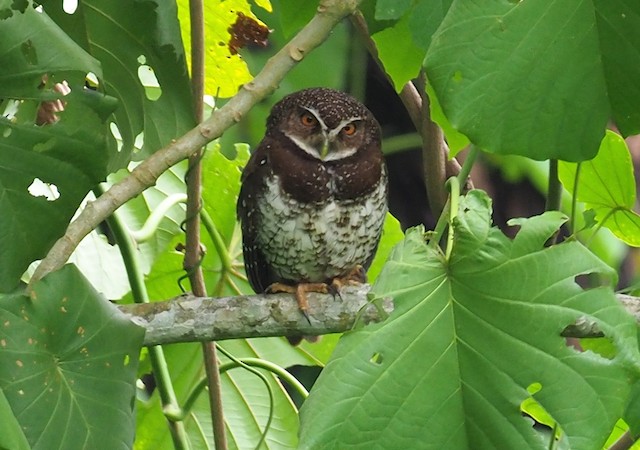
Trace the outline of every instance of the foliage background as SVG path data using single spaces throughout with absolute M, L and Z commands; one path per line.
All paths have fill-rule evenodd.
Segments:
M 377 0 L 361 4 L 373 39 L 396 91 L 423 69 L 429 79 L 433 118 L 443 127 L 454 154 L 470 141 L 487 151 L 475 179 L 491 178 L 483 187 L 496 195 L 494 205 L 481 193 L 471 192 L 451 214 L 452 253 L 443 253 L 419 229 L 409 232 L 383 269 L 383 262 L 402 238 L 399 224 L 390 216 L 379 254 L 370 274 L 377 295 L 394 295 L 397 309 L 387 322 L 348 335 L 340 344 L 302 411 L 300 437 L 297 408 L 276 376 L 266 377 L 275 399 L 271 406 L 263 383 L 251 373 L 236 368 L 223 374 L 224 411 L 231 448 L 254 448 L 271 418 L 263 448 L 337 448 L 403 444 L 411 448 L 547 448 L 556 420 L 561 430 L 560 448 L 601 448 L 638 420 L 632 389 L 638 375 L 637 327 L 616 303 L 611 287 L 629 250 L 610 234 L 593 233 L 595 224 L 605 224 L 617 238 L 637 246 L 638 226 L 632 163 L 623 139 L 604 128 L 612 119 L 623 136 L 640 133 L 639 49 L 640 11 L 635 4 L 620 2 L 450 2 Z M 89 235 L 73 257 L 90 284 L 72 267 L 50 276 L 31 298 L 25 296 L 18 281 L 31 262 L 44 256 L 90 190 L 97 195 L 130 172 L 131 167 L 194 126 L 188 74 L 189 24 L 187 2 L 80 2 L 71 14 L 58 2 L 42 1 L 43 13 L 33 10 L 31 2 L 0 3 L 0 96 L 4 113 L 0 123 L 0 210 L 0 240 L 1 332 L 0 413 L 6 428 L 0 446 L 10 448 L 128 447 L 135 433 L 135 448 L 174 448 L 175 439 L 162 411 L 158 390 L 138 385 L 135 412 L 131 404 L 134 382 L 155 369 L 146 350 L 136 362 L 141 331 L 118 320 L 102 296 L 131 303 L 130 281 L 119 253 L 125 246 L 117 233 L 140 230 L 147 217 L 169 197 L 184 192 L 185 164 L 168 169 L 155 186 L 120 208 L 105 228 Z M 391 207 L 404 229 L 422 222 L 434 226 L 425 204 L 418 137 L 381 73 L 377 73 L 349 23 L 341 23 L 326 42 L 292 71 L 275 92 L 207 150 L 204 159 L 204 209 L 213 222 L 203 235 L 205 280 L 212 297 L 251 292 L 242 273 L 240 239 L 234 208 L 240 171 L 261 135 L 270 105 L 291 91 L 319 85 L 346 90 L 366 100 L 383 124 L 390 168 L 399 167 L 392 180 Z M 205 91 L 219 107 L 313 16 L 317 5 L 286 0 L 249 4 L 239 0 L 206 2 L 208 65 Z M 183 207 L 171 207 L 150 239 L 139 241 L 125 260 L 144 275 L 148 298 L 162 300 L 180 294 Z M 546 172 L 536 161 L 557 158 L 572 162 L 590 159 L 599 156 L 581 170 L 585 186 L 576 190 L 571 182 L 577 166 L 561 163 L 560 178 L 592 214 L 573 215 L 570 225 L 612 269 L 575 241 L 547 248 L 542 245 L 567 219 L 554 212 L 516 223 L 520 230 L 512 242 L 491 223 L 492 212 L 503 229 L 508 218 L 541 214 L 544 206 L 534 201 L 547 191 Z M 225 342 L 223 348 L 237 357 L 259 357 L 283 367 L 320 366 L 328 362 L 337 338 L 293 348 L 280 338 Z M 199 344 L 178 344 L 163 349 L 177 403 L 183 405 L 204 374 Z M 228 28 L 239 12 L 261 19 L 271 30 L 268 48 L 246 48 L 237 56 L 227 52 Z M 200 395 L 183 421 L 193 448 L 211 447 L 211 418 L 206 396 Z M 581 354 L 566 346 L 560 332 L 581 316 L 593 321 L 604 335 Z M 57 97 L 51 87 L 64 79 L 72 89 L 58 123 L 34 127 L 39 103 Z M 514 208 L 503 193 L 513 190 L 492 177 L 497 173 L 529 183 Z M 61 194 L 53 199 L 29 190 L 36 178 Z M 574 279 L 587 273 L 600 275 L 592 289 L 580 290 Z M 77 417 L 90 416 L 100 409 L 100 428 Z M 543 425 L 536 432 L 524 411 Z M 74 319 L 55 319 L 53 309 Z M 83 88 L 88 74 L 93 89 Z M 114 375 L 103 367 L 122 369 Z

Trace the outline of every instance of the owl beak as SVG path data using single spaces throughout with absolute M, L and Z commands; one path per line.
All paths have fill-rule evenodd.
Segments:
M 329 143 L 326 139 L 323 143 L 320 154 L 321 159 L 324 160 L 328 154 L 329 152 Z

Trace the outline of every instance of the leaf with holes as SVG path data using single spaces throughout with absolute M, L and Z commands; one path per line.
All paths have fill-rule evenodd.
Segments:
M 597 221 L 610 230 L 620 239 L 629 245 L 640 246 L 640 215 L 633 211 L 636 199 L 636 186 L 630 152 L 623 138 L 613 131 L 607 131 L 596 157 L 591 160 L 581 163 L 577 190 L 575 194 L 578 200 L 584 202 L 588 208 L 593 209 Z M 574 193 L 574 188 L 577 165 L 572 163 L 560 162 L 558 167 L 560 179 L 565 187 L 569 192 Z
M 140 159 L 167 144 L 173 139 L 183 134 L 195 125 L 189 80 L 175 2 L 160 1 L 130 2 L 121 0 L 105 2 L 88 0 L 80 1 L 76 10 L 71 14 L 63 11 L 64 3 L 47 0 L 42 2 L 44 9 L 64 31 L 101 63 L 104 77 L 98 79 L 98 90 L 119 99 L 120 104 L 114 115 L 115 122 L 123 143 L 118 159 L 110 167 L 114 169 L 122 168 L 128 162 L 132 152 L 135 138 L 142 133 L 144 138 L 142 153 L 136 156 Z M 145 89 L 144 80 L 149 78 L 157 83 L 160 93 Z
M 17 123 L 0 117 L 0 135 L 4 136 L 0 141 L 0 210 L 11 213 L 0 214 L 0 292 L 8 292 L 17 286 L 20 277 L 32 261 L 43 257 L 53 244 L 63 233 L 76 210 L 89 190 L 105 179 L 111 147 L 107 138 L 107 129 L 102 117 L 84 102 L 85 93 L 73 91 L 65 97 L 67 105 L 58 122 L 40 127 L 25 123 Z
M 639 379 L 640 365 L 635 320 L 619 305 L 609 285 L 582 290 L 574 279 L 583 274 L 599 274 L 609 280 L 616 274 L 577 241 L 546 247 L 545 242 L 567 218 L 556 212 L 517 221 L 520 231 L 512 241 L 491 224 L 490 199 L 481 191 L 471 191 L 462 201 L 454 227 L 453 249 L 449 262 L 440 251 L 427 245 L 422 229 L 412 229 L 394 251 L 374 288 L 377 295 L 394 297 L 396 308 L 388 320 L 345 335 L 301 410 L 301 448 L 429 448 L 482 449 L 509 448 L 548 449 L 549 442 L 520 411 L 532 396 L 559 425 L 573 450 L 601 449 L 617 419 L 624 413 L 630 391 L 630 380 Z M 590 351 L 580 352 L 567 345 L 561 331 L 584 316 L 595 322 L 614 347 L 614 354 L 603 356 Z
M 481 148 L 494 153 L 523 155 L 538 160 L 553 158 L 571 161 L 582 161 L 592 158 L 596 153 L 608 120 L 612 118 L 625 135 L 640 133 L 640 91 L 637 81 L 640 70 L 640 3 L 617 1 L 555 1 L 454 2 L 434 36 L 425 61 L 425 67 L 429 80 L 433 85 L 445 113 L 453 126 Z
M 228 98 L 234 95 L 242 85 L 250 81 L 252 77 L 246 64 L 240 55 L 231 51 L 230 42 L 231 38 L 230 29 L 239 17 L 243 16 L 254 20 L 257 26 L 264 26 L 251 11 L 250 3 L 246 0 L 212 0 L 204 3 L 204 23 L 206 31 L 205 36 L 206 62 L 207 70 L 205 74 L 205 92 L 216 97 Z M 185 0 L 179 0 L 178 2 L 182 34 L 186 47 L 190 49 L 190 32 L 189 3 Z M 258 5 L 270 11 L 270 3 L 266 1 Z
M 63 448 L 68 449 L 99 448 L 122 449 L 131 447 L 134 436 L 133 414 L 134 386 L 139 351 L 144 333 L 143 329 L 133 324 L 94 290 L 73 265 L 68 265 L 39 282 L 30 298 L 17 293 L 0 299 L 0 386 L 33 449 Z
M 5 8 L 0 7 L 3 37 L 0 41 L 0 97 L 16 98 L 42 98 L 51 94 L 39 88 L 43 80 L 43 75 L 64 72 L 75 72 L 82 81 L 89 71 L 101 76 L 100 63 L 80 47 L 56 25 L 47 14 L 36 11 L 28 1 L 16 2 Z

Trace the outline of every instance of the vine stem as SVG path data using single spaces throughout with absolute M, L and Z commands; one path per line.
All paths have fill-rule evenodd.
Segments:
M 430 247 L 438 245 L 447 225 L 449 222 L 449 218 L 451 206 L 451 194 L 446 202 L 442 213 L 439 217 L 429 242 Z M 465 186 L 470 173 L 480 151 L 473 143 L 463 164 L 457 177 L 458 186 Z
M 62 267 L 82 239 L 120 206 L 154 184 L 159 176 L 176 163 L 188 157 L 219 136 L 228 128 L 239 121 L 254 105 L 274 91 L 290 70 L 302 60 L 308 53 L 316 48 L 326 40 L 337 23 L 356 10 L 361 0 L 321 0 L 316 14 L 307 25 L 267 62 L 261 72 L 250 82 L 244 85 L 237 94 L 222 107 L 214 111 L 208 119 L 155 153 L 136 167 L 129 176 L 114 185 L 100 198 L 86 206 L 76 219 L 69 226 L 65 234 L 55 244 L 37 268 L 29 283 L 29 289 L 45 275 Z
M 184 268 L 189 276 L 192 291 L 194 295 L 198 296 L 207 294 L 201 263 L 204 254 L 201 248 L 200 229 L 200 211 L 202 207 L 201 191 L 202 187 L 202 159 L 204 148 L 200 148 L 189 157 L 189 168 L 186 175 L 187 195 L 186 228 L 186 246 L 184 262 Z M 205 52 L 204 33 L 204 9 L 203 0 L 190 0 L 189 5 L 191 32 L 191 84 L 195 118 L 198 124 L 203 121 L 204 109 Z M 202 342 L 203 357 L 208 388 L 209 400 L 213 431 L 214 443 L 216 450 L 227 450 L 226 430 L 223 411 L 221 382 L 216 345 L 213 341 Z
M 238 358 L 220 365 L 220 372 L 224 373 L 232 369 L 240 367 L 244 368 L 246 366 L 265 369 L 278 377 L 288 384 L 300 394 L 302 398 L 306 399 L 309 394 L 305 386 L 285 369 L 269 361 L 263 359 L 246 357 L 248 358 Z M 170 418 L 174 420 L 183 420 L 187 417 L 196 401 L 204 389 L 207 385 L 207 379 L 201 379 L 188 395 L 183 408 Z
M 458 213 L 460 192 L 460 181 L 455 177 L 451 177 L 446 183 L 446 185 L 449 189 L 450 193 L 449 202 L 450 206 L 449 211 L 449 232 L 447 236 L 447 242 L 445 255 L 445 259 L 449 261 L 453 248 L 454 243 L 453 222 Z
M 135 303 L 149 303 L 149 298 L 144 281 L 144 276 L 133 240 L 124 224 L 117 214 L 113 214 L 106 220 L 113 233 L 122 256 L 130 286 L 133 299 Z M 148 346 L 150 360 L 162 406 L 164 411 L 171 411 L 180 410 L 177 398 L 172 383 L 167 363 L 161 346 Z M 168 424 L 174 447 L 178 450 L 188 450 L 190 446 L 184 422 L 169 420 Z M 100 187 L 94 190 L 97 197 L 103 192 Z
M 582 164 L 580 161 L 576 166 L 576 170 L 573 183 L 573 187 L 572 200 L 570 220 L 569 225 L 569 230 L 571 236 L 575 233 L 577 208 L 577 204 L 579 181 Z

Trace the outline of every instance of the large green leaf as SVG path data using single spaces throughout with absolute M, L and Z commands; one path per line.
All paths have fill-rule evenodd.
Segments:
M 15 123 L 11 120 L 0 118 L 0 133 L 3 137 L 0 141 L 0 210 L 12 212 L 0 214 L 0 292 L 8 292 L 14 288 L 22 274 L 33 260 L 44 257 L 47 251 L 62 234 L 87 192 L 106 177 L 110 146 L 107 140 L 108 129 L 102 118 L 83 101 L 85 93 L 72 90 L 65 98 L 67 104 L 57 123 L 39 127 L 26 123 Z M 49 186 L 52 194 L 47 197 L 38 186 Z
M 0 216 L 0 292 L 10 292 L 16 285 L 21 275 L 33 260 L 43 257 L 56 239 L 63 233 L 71 217 L 88 191 L 106 176 L 109 162 L 117 152 L 105 121 L 115 106 L 113 99 L 84 89 L 85 75 L 90 71 L 101 77 L 101 65 L 70 38 L 43 12 L 35 11 L 31 2 L 24 1 L 2 8 L 1 14 L 4 18 L 0 23 L 3 37 L 0 41 L 0 98 L 1 111 L 0 124 L 0 210 L 12 212 Z M 53 84 L 65 80 L 72 92 L 64 97 L 65 111 L 57 114 L 59 120 L 53 125 L 34 126 L 40 100 L 52 100 L 62 95 L 52 89 Z M 38 185 L 50 190 L 51 196 L 47 199 Z
M 596 157 L 591 160 L 581 163 L 578 181 L 577 192 L 574 187 L 577 168 L 577 164 L 563 162 L 559 163 L 559 176 L 567 190 L 577 196 L 578 200 L 585 203 L 587 207 L 594 210 L 597 221 L 609 229 L 620 239 L 629 245 L 640 246 L 640 215 L 633 211 L 636 199 L 636 186 L 633 165 L 629 151 L 624 140 L 617 134 L 611 131 L 607 131 Z
M 71 264 L 37 283 L 30 298 L 19 293 L 0 298 L 0 381 L 0 385 L 33 450 L 55 448 L 74 449 L 97 448 L 123 449 L 131 447 L 134 435 L 133 402 L 135 392 L 134 385 L 139 350 L 142 344 L 144 331 L 126 318 L 94 290 Z
M 1 389 L 0 392 L 0 449 L 15 450 L 31 450 L 29 444 L 14 415 L 10 405 Z
M 556 212 L 518 221 L 520 230 L 513 242 L 490 224 L 490 201 L 484 192 L 472 191 L 462 202 L 455 222 L 453 250 L 449 262 L 439 250 L 427 245 L 421 229 L 410 229 L 404 242 L 397 247 L 375 286 L 377 295 L 394 297 L 396 308 L 388 320 L 345 335 L 301 410 L 301 448 L 378 448 L 481 449 L 509 448 L 548 449 L 549 442 L 521 412 L 521 405 L 530 398 L 529 387 L 536 386 L 533 398 L 558 422 L 572 449 L 600 449 L 625 407 L 630 390 L 630 380 L 637 379 L 640 371 L 635 322 L 617 302 L 610 285 L 583 291 L 575 281 L 578 275 L 596 273 L 615 279 L 615 273 L 576 241 L 545 248 L 545 242 L 566 219 Z M 616 349 L 610 359 L 588 351 L 580 353 L 566 344 L 561 331 L 584 316 L 594 321 Z
M 153 152 L 194 126 L 193 109 L 188 75 L 175 2 L 154 1 L 134 2 L 119 0 L 109 2 L 86 0 L 79 2 L 76 10 L 71 15 L 64 11 L 62 2 L 42 1 L 45 10 L 65 32 L 101 63 L 104 77 L 99 78 L 99 89 L 121 101 L 114 118 L 123 142 L 119 160 L 113 163 L 112 168 L 122 168 L 130 158 L 135 138 L 142 132 L 144 137 L 143 153 L 137 157 Z M 160 97 L 154 100 L 148 97 L 139 75 L 139 70 L 153 70 L 161 91 Z
M 37 12 L 30 1 L 16 2 L 5 8 L 0 7 L 1 24 L 0 28 L 3 37 L 0 41 L 0 97 L 19 98 L 40 98 L 48 93 L 38 88 L 42 81 L 42 75 L 63 72 L 80 72 L 81 80 L 90 71 L 101 76 L 101 69 L 99 63 L 79 46 L 56 25 L 46 13 Z
M 425 67 L 443 108 L 453 126 L 486 151 L 505 154 L 519 154 L 540 160 L 554 158 L 572 161 L 585 160 L 595 156 L 607 122 L 613 116 L 624 135 L 640 131 L 640 90 L 634 81 L 640 73 L 640 2 L 574 1 L 470 2 L 456 0 L 452 5 L 445 19 L 434 36 L 425 61 Z

